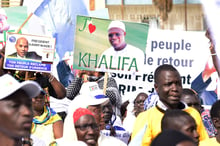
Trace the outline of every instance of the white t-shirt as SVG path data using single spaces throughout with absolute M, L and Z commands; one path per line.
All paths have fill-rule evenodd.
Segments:
M 120 71 L 124 71 L 129 72 L 127 71 L 135 72 L 139 72 L 143 69 L 145 61 L 145 55 L 143 51 L 138 48 L 131 45 L 127 44 L 125 48 L 123 50 L 117 51 L 112 47 L 111 47 L 103 52 L 99 60 L 97 71 L 101 71 L 105 72 L 108 71 L 115 72 Z M 100 69 L 99 67 L 100 65 Z

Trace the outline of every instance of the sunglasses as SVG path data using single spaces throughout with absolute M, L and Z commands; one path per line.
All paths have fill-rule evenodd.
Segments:
M 114 35 L 116 35 L 116 37 L 122 36 L 121 35 L 121 33 L 112 33 L 108 35 L 111 39 Z

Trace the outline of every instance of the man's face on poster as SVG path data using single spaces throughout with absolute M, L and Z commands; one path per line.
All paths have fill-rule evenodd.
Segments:
M 21 57 L 25 57 L 28 51 L 28 43 L 27 39 L 23 38 L 19 38 L 16 43 L 15 48 L 16 46 L 17 54 Z
M 121 50 L 121 47 L 124 46 L 125 42 L 125 38 L 126 32 L 125 33 L 122 29 L 118 28 L 112 28 L 108 30 L 108 33 L 109 41 L 111 44 L 115 49 L 116 50 Z

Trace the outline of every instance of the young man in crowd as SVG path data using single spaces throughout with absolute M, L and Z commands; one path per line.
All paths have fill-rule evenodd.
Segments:
M 212 106 L 210 112 L 212 121 L 217 131 L 216 136 L 214 137 L 200 142 L 200 146 L 216 146 L 220 145 L 220 100 L 217 100 Z
M 199 134 L 200 138 L 199 140 L 203 140 L 209 137 L 202 122 L 200 114 L 193 108 L 191 107 L 186 106 L 185 104 L 180 101 L 180 99 L 182 92 L 182 86 L 181 77 L 179 73 L 176 68 L 175 69 L 172 65 L 164 64 L 162 65 L 161 65 L 155 70 L 154 75 L 154 86 L 157 93 L 158 93 L 159 99 L 155 107 L 153 107 L 139 114 L 135 122 L 133 131 L 132 132 L 131 141 L 130 145 L 134 144 L 135 145 L 149 146 L 151 142 L 161 131 L 161 120 L 164 115 L 164 112 L 168 109 L 178 109 L 183 110 L 189 113 L 195 119 L 197 126 L 197 130 Z
M 10 75 L 7 74 L 0 77 L 0 83 L 1 81 L 0 88 L 1 92 L 0 99 L 0 137 L 1 145 L 8 146 L 22 146 L 22 143 L 25 144 L 30 143 L 30 141 L 22 141 L 23 140 L 24 137 L 29 137 L 31 132 L 32 120 L 33 117 L 32 104 L 31 98 L 33 98 L 39 95 L 41 90 L 41 88 L 36 82 L 32 81 L 25 81 L 21 83 L 20 83 Z
M 199 135 L 196 128 L 198 128 L 197 127 L 196 123 L 192 116 L 188 113 L 182 110 L 175 109 L 173 110 L 167 110 L 164 115 L 161 122 L 161 129 L 162 131 L 166 130 L 171 129 L 179 131 L 188 136 L 192 138 L 195 142 L 195 143 L 199 144 Z

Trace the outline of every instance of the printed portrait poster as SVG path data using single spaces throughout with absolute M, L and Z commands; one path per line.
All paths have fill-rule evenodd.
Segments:
M 4 68 L 6 69 L 19 70 L 29 71 L 46 72 L 51 72 L 54 58 L 55 44 L 55 39 L 50 37 L 41 36 L 29 35 L 22 34 L 8 33 L 8 37 L 6 42 L 5 55 Z
M 96 71 L 109 72 L 140 72 L 144 65 L 145 61 L 145 53 L 149 27 L 148 24 L 120 21 L 115 21 L 108 19 L 104 19 L 92 17 L 81 16 L 77 16 L 75 38 L 74 59 L 73 68 L 75 69 Z M 126 44 L 124 49 L 117 51 L 114 49 L 124 40 Z M 108 28 L 116 28 L 114 27 L 120 28 L 120 31 L 114 31 L 112 35 L 108 33 Z
M 5 45 L 6 41 L 6 36 L 7 32 L 16 32 L 20 27 L 26 19 L 27 17 L 27 8 L 22 6 L 18 6 L 20 7 L 12 7 L 4 8 L 0 8 L 0 50 Z M 22 33 L 26 33 L 28 31 L 27 26 L 29 24 L 27 24 L 22 27 Z
M 154 73 L 157 67 L 163 64 L 170 64 L 176 68 L 179 72 L 181 76 L 183 88 L 191 88 L 192 83 L 201 73 L 205 68 L 207 62 L 210 63 L 210 68 L 212 65 L 212 57 L 210 54 L 209 45 L 210 47 L 209 41 L 205 35 L 205 31 L 189 31 L 169 30 L 149 29 L 146 52 L 146 63 L 144 67 L 144 73 L 132 76 L 131 74 L 127 73 L 121 74 L 123 73 L 110 73 L 111 75 L 116 81 L 118 85 L 118 89 L 120 90 L 121 95 L 125 95 L 131 96 L 131 92 L 143 90 L 149 95 L 155 91 L 154 86 Z M 216 74 L 212 74 L 213 87 L 215 86 Z

